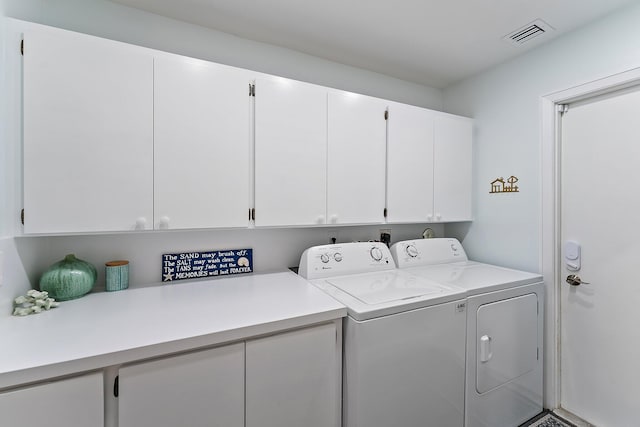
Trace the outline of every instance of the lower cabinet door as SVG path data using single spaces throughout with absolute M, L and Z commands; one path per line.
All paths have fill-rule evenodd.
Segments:
M 0 426 L 33 426 L 40 425 L 50 427 L 100 427 L 104 425 L 103 377 L 101 373 L 100 373 L 47 383 L 4 393 L 0 393 Z
M 289 332 L 246 342 L 246 427 L 336 427 L 340 425 L 340 347 L 335 323 Z
M 244 427 L 244 342 L 231 345 L 149 362 L 127 366 L 119 370 L 119 427 Z

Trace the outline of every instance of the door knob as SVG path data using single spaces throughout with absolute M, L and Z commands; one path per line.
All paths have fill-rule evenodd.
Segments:
M 589 284 L 589 282 L 583 282 L 580 277 L 574 274 L 572 274 L 567 276 L 566 281 L 569 284 L 573 286 L 577 286 L 581 284 Z

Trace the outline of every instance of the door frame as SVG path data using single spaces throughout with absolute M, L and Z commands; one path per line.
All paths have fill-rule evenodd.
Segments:
M 560 359 L 560 292 L 562 283 L 560 279 L 560 224 L 560 184 L 560 159 L 559 155 L 560 143 L 560 115 L 559 106 L 598 95 L 640 84 L 640 68 L 635 68 L 627 71 L 608 76 L 563 90 L 544 95 L 540 99 L 541 123 L 541 163 L 540 176 L 541 198 L 541 221 L 540 268 L 547 288 L 546 297 L 544 350 L 544 407 L 554 409 L 560 407 L 561 400 Z

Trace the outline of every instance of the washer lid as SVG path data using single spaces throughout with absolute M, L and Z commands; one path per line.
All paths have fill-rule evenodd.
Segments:
M 311 281 L 314 285 L 322 289 L 342 303 L 347 307 L 349 315 L 356 320 L 365 320 L 407 311 L 465 298 L 464 290 L 456 287 L 437 283 L 401 270 L 388 270 L 390 271 L 357 274 L 334 277 Z

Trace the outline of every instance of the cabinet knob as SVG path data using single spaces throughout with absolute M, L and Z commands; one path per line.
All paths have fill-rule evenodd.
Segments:
M 325 223 L 325 219 L 324 215 L 319 215 L 316 219 L 316 224 L 323 224 Z
M 436 220 L 441 220 L 442 216 L 440 213 L 436 213 Z
M 335 215 L 331 215 L 330 220 L 331 223 L 334 224 L 338 222 L 338 215 L 334 214 Z
M 147 221 L 145 217 L 139 217 L 136 219 L 135 230 L 145 230 Z
M 427 221 L 431 221 L 433 220 L 433 216 L 432 214 L 428 214 L 427 217 Z
M 170 218 L 166 216 L 162 216 L 159 221 L 159 228 L 162 229 L 167 229 L 169 228 L 169 224 Z

